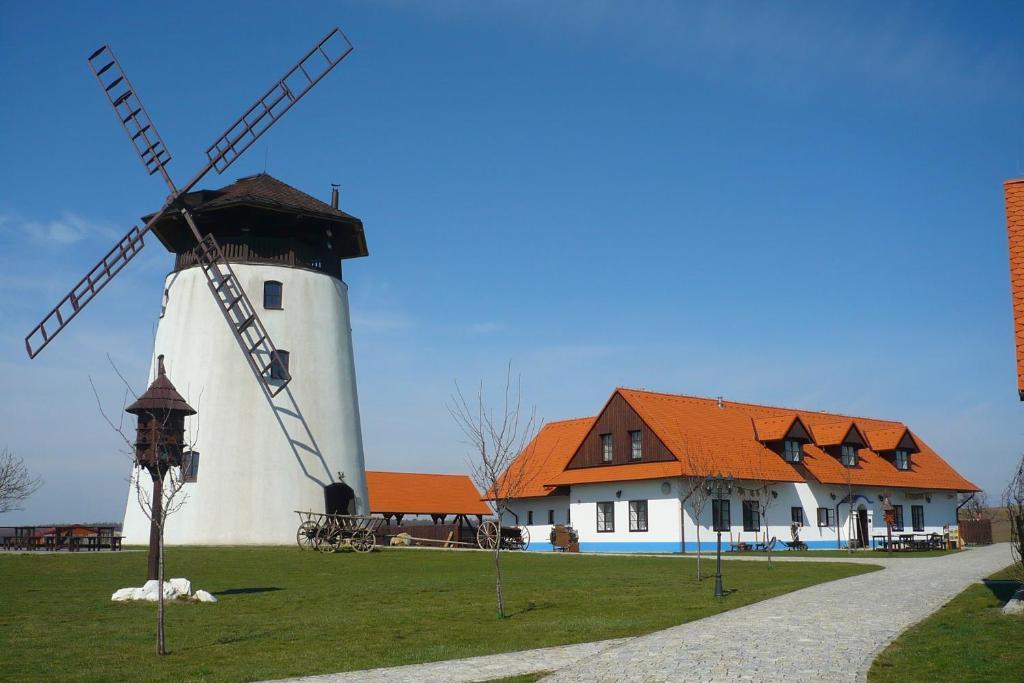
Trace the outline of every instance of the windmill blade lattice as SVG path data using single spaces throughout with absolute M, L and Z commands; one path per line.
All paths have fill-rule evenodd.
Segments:
M 88 59 L 89 65 L 145 167 L 150 175 L 162 170 L 166 176 L 165 166 L 171 159 L 171 155 L 111 49 L 105 45 L 94 52 Z
M 75 317 L 144 246 L 143 236 L 172 208 L 181 212 L 198 243 L 194 251 L 215 299 L 250 366 L 270 394 L 275 395 L 284 389 L 291 378 L 280 362 L 278 351 L 213 236 L 200 233 L 190 212 L 180 201 L 211 169 L 223 172 L 301 98 L 352 51 L 353 45 L 339 28 L 335 28 L 316 44 L 207 150 L 208 162 L 178 191 L 165 168 L 172 156 L 109 46 L 102 46 L 88 57 L 90 67 L 149 174 L 160 172 L 172 193 L 164 205 L 141 229 L 133 227 L 44 318 L 25 338 L 28 355 L 33 359 Z
M 222 173 L 272 125 L 353 50 L 352 44 L 339 28 L 335 28 L 308 52 L 276 83 L 208 148 L 207 153 L 210 162 L 218 173 Z

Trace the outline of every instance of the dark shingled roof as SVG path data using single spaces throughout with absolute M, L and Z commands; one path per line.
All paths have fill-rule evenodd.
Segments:
M 163 361 L 163 355 L 158 357 L 158 376 L 143 395 L 124 410 L 129 413 L 137 415 L 147 412 L 156 411 L 180 411 L 187 415 L 197 414 L 195 410 L 191 408 L 166 376 Z
M 253 205 L 293 212 L 299 212 L 318 215 L 328 218 L 354 220 L 358 219 L 283 182 L 265 173 L 241 178 L 232 184 L 216 190 L 199 190 L 185 195 L 185 201 L 193 211 L 209 210 L 238 205 Z
M 215 232 L 219 239 L 235 230 L 254 228 L 262 222 L 263 228 L 279 236 L 290 234 L 315 241 L 323 238 L 324 232 L 330 229 L 332 250 L 339 259 L 367 256 L 368 252 L 362 221 L 265 173 L 240 178 L 226 187 L 192 191 L 182 196 L 181 201 L 192 213 L 202 233 Z M 186 223 L 176 211 L 168 211 L 152 226 L 153 232 L 169 251 L 182 252 L 194 246 L 194 239 Z M 153 214 L 141 218 L 148 223 Z

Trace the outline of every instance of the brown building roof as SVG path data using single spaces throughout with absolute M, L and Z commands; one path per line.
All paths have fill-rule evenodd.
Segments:
M 145 412 L 158 411 L 177 411 L 189 415 L 193 415 L 197 412 L 191 408 L 166 376 L 163 361 L 164 355 L 159 355 L 158 360 L 158 375 L 145 392 L 134 402 L 125 409 L 126 412 L 137 415 Z
M 328 229 L 334 251 L 339 259 L 359 257 L 368 255 L 363 225 L 361 220 L 289 185 L 265 173 L 240 178 L 235 182 L 219 189 L 194 191 L 183 195 L 182 200 L 192 213 L 201 232 L 230 233 L 268 225 L 277 233 L 320 239 Z M 179 253 L 194 246 L 194 239 L 185 221 L 177 212 L 169 211 L 154 224 L 153 231 L 168 250 Z M 151 214 L 143 217 L 144 222 L 149 220 Z

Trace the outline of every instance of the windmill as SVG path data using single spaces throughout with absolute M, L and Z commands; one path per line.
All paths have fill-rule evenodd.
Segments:
M 206 150 L 207 162 L 181 189 L 177 188 L 167 170 L 171 155 L 112 50 L 105 44 L 90 55 L 87 62 L 150 176 L 159 173 L 171 192 L 165 203 L 141 228 L 134 226 L 117 243 L 26 336 L 25 345 L 30 358 L 35 358 L 78 314 L 143 248 L 145 235 L 168 212 L 179 212 L 187 223 L 196 241 L 195 258 L 206 276 L 209 288 L 254 374 L 272 396 L 282 391 L 291 379 L 268 332 L 212 234 L 201 235 L 189 208 L 180 200 L 213 169 L 220 175 L 300 99 L 352 51 L 352 44 L 337 26 L 313 47 L 219 137 Z
M 196 187 L 211 170 L 222 173 L 285 113 L 353 50 L 341 29 L 335 28 L 309 50 L 206 149 L 206 163 L 179 189 L 167 173 L 171 155 L 113 52 L 106 45 L 89 56 L 89 65 L 149 175 L 159 174 L 171 192 L 164 204 L 127 233 L 32 330 L 25 340 L 28 355 L 34 359 L 140 251 L 150 235 L 175 255 L 174 269 L 165 277 L 162 306 L 154 340 L 153 368 L 164 355 L 175 383 L 202 416 L 202 429 L 186 417 L 186 429 L 196 428 L 193 450 L 182 455 L 187 501 L 166 531 L 168 543 L 209 544 L 285 543 L 295 541 L 294 509 L 316 510 L 324 505 L 324 486 L 341 483 L 350 489 L 352 512 L 368 513 L 347 285 L 342 279 L 341 260 L 368 255 L 361 220 L 340 210 L 336 190 L 329 205 L 263 173 L 214 190 Z M 135 470 L 123 520 L 126 543 L 144 543 L 150 526 L 136 503 L 135 482 L 146 496 L 152 484 Z M 262 302 L 248 297 L 262 288 Z

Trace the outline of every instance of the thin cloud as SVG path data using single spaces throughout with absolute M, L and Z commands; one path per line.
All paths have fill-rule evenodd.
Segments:
M 108 223 L 88 219 L 70 211 L 65 211 L 57 218 L 46 220 L 27 220 L 14 213 L 0 213 L 0 232 L 26 238 L 36 242 L 62 246 L 74 244 L 89 238 L 100 237 L 108 239 L 116 239 L 120 236 L 116 229 Z

